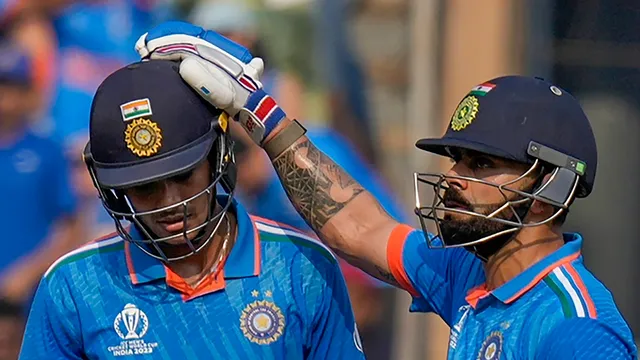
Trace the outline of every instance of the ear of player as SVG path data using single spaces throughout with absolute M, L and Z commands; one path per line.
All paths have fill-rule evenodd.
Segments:
M 237 120 L 258 145 L 262 145 L 263 141 L 286 115 L 271 96 L 264 91 L 260 80 L 264 67 L 262 59 L 253 57 L 247 49 L 212 31 L 208 31 L 188 23 L 171 21 L 159 25 L 140 37 L 135 47 L 142 59 L 160 59 L 181 61 L 180 72 L 183 79 L 206 100 L 216 107 L 223 110 Z

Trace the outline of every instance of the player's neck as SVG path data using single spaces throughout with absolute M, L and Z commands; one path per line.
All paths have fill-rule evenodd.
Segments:
M 544 258 L 557 250 L 564 245 L 563 235 L 559 229 L 552 229 L 546 226 L 523 228 L 513 240 L 512 240 L 496 254 L 489 258 L 485 265 L 486 284 L 488 290 L 492 290 L 501 286 Z
M 237 222 L 235 214 L 231 212 L 227 212 L 228 224 L 225 220 L 217 230 L 210 242 L 206 245 L 204 249 L 198 253 L 181 260 L 173 262 L 170 264 L 172 270 L 183 278 L 187 284 L 194 287 L 205 278 L 217 267 L 223 266 L 223 263 L 218 264 L 221 255 L 225 256 L 221 262 L 225 261 L 235 243 L 237 234 Z M 224 241 L 228 237 L 227 244 L 223 250 Z M 221 254 L 224 249 L 225 253 Z

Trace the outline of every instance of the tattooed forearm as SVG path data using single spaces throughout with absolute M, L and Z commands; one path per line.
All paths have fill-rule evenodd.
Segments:
M 374 265 L 375 269 L 376 269 L 376 273 L 370 273 L 370 275 L 374 276 L 379 279 L 387 283 L 395 286 L 399 286 L 398 282 L 397 282 L 392 274 L 388 271 L 377 265 Z
M 300 142 L 288 149 L 272 162 L 290 199 L 300 214 L 315 231 L 319 232 L 328 221 L 341 210 L 353 199 L 365 190 L 356 181 L 329 158 L 315 147 L 307 138 L 303 138 Z

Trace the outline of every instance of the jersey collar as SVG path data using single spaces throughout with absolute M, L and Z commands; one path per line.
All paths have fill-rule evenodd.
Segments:
M 547 275 L 556 268 L 577 259 L 581 256 L 582 238 L 578 233 L 568 233 L 564 235 L 565 245 L 529 268 L 508 282 L 490 292 L 486 290 L 485 283 L 471 290 L 466 297 L 468 303 L 475 308 L 479 301 L 491 295 L 506 304 L 512 303 L 532 288 Z
M 233 203 L 228 210 L 236 214 L 238 231 L 236 241 L 226 262 L 223 271 L 225 279 L 240 278 L 260 275 L 260 245 L 257 227 L 249 215 L 237 201 L 233 200 Z M 126 262 L 131 282 L 135 285 L 142 284 L 161 279 L 167 278 L 167 269 L 163 262 L 159 260 L 147 255 L 135 245 L 125 242 L 125 250 Z M 131 236 L 139 236 L 136 229 L 132 227 Z M 218 196 L 218 201 L 226 201 L 226 196 Z

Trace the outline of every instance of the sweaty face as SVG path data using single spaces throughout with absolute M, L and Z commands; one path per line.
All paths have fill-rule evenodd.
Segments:
M 136 211 L 143 212 L 159 209 L 181 203 L 206 189 L 211 183 L 211 172 L 208 160 L 204 162 L 191 171 L 173 177 L 169 179 L 132 188 L 125 191 Z M 140 216 L 142 222 L 156 239 L 181 234 L 195 228 L 207 221 L 210 210 L 210 197 L 206 192 L 186 203 L 186 228 L 185 226 L 184 205 L 176 206 L 161 212 Z M 178 236 L 174 239 L 168 240 L 166 244 L 177 245 L 186 244 L 183 236 Z M 192 240 L 207 229 L 199 231 L 193 231 L 187 234 L 187 239 Z M 215 186 L 212 190 L 211 196 L 215 196 Z
M 443 198 L 444 207 L 475 212 L 484 215 L 488 215 L 496 211 L 508 201 L 521 198 L 516 194 L 508 191 L 501 192 L 497 187 L 473 181 L 453 178 L 447 178 L 449 187 L 445 192 Z M 458 151 L 454 157 L 454 165 L 446 175 L 451 176 L 460 176 L 476 178 L 497 185 L 508 183 L 515 180 L 528 170 L 529 166 L 476 152 L 466 151 Z M 448 245 L 468 243 L 513 227 L 495 221 L 476 216 L 451 212 L 446 212 L 440 225 L 443 238 Z M 514 209 L 522 217 L 531 202 L 527 201 L 507 208 L 494 216 L 498 218 L 515 221 Z M 521 179 L 506 188 L 527 191 L 533 186 L 535 179 L 531 176 Z

